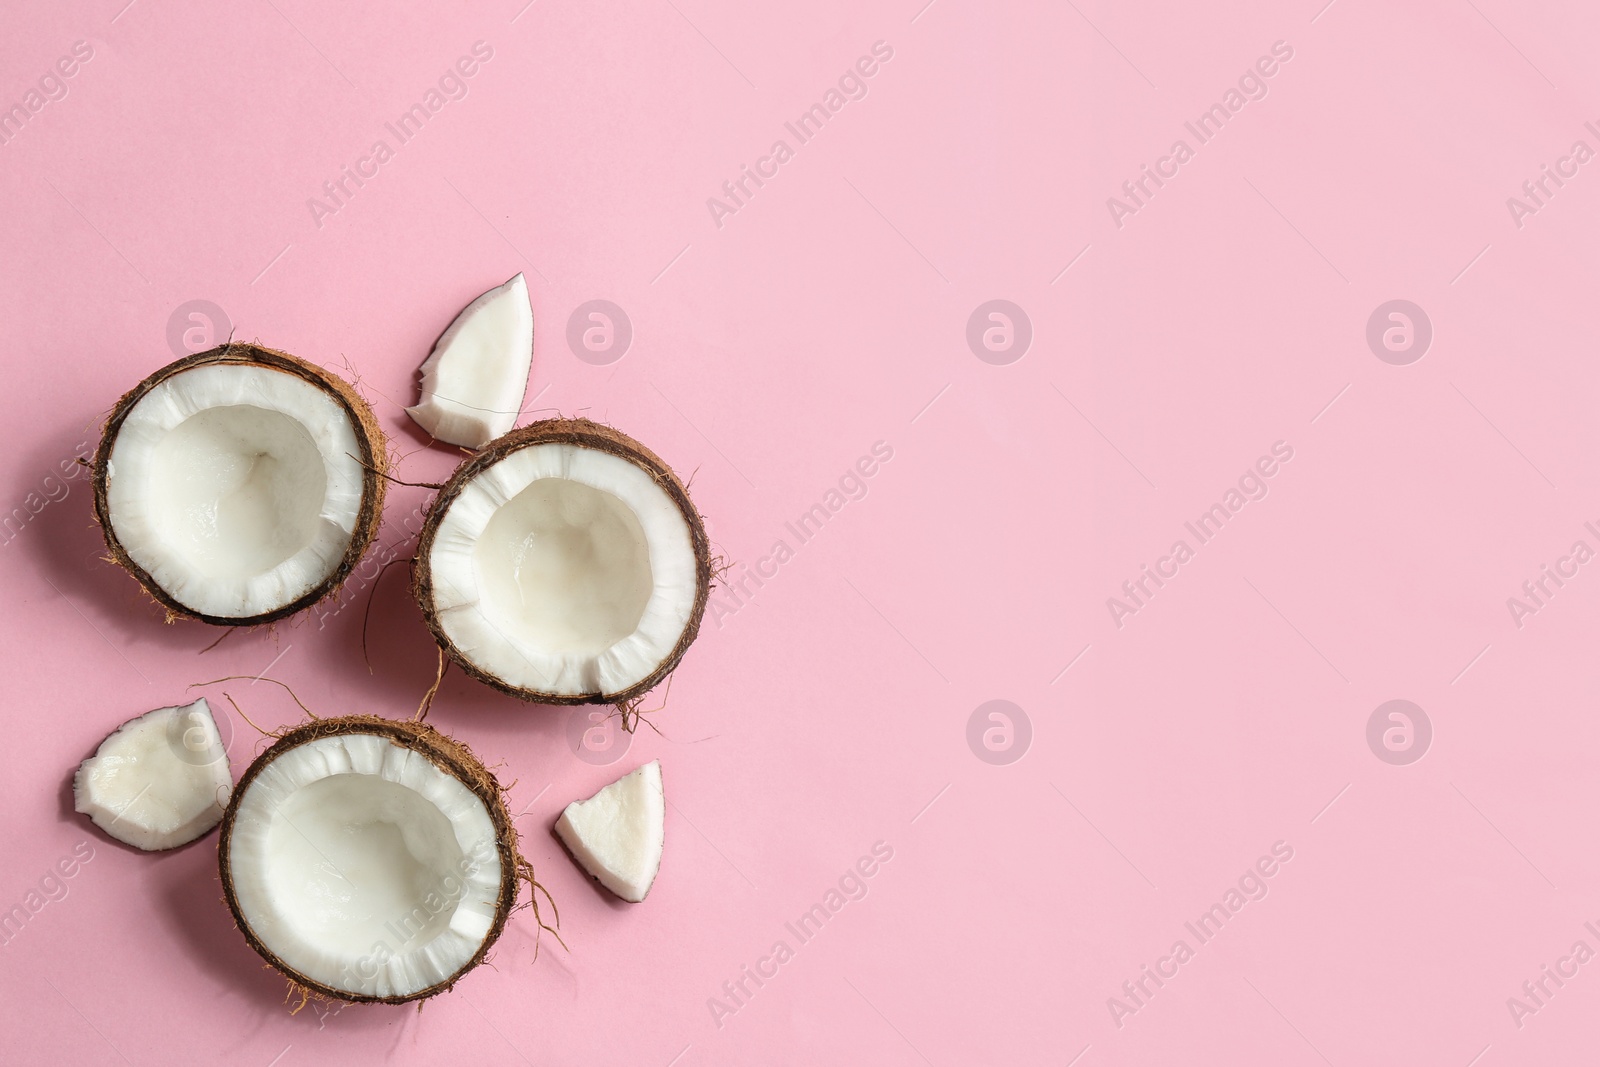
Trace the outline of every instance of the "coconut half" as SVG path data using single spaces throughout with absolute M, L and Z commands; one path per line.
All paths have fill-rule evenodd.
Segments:
M 272 966 L 309 993 L 350 1001 L 398 1003 L 424 998 L 445 991 L 484 959 L 516 904 L 519 876 L 530 871 L 517 850 L 515 833 L 498 781 L 466 747 L 425 724 L 362 715 L 314 721 L 286 732 L 253 763 L 239 783 L 223 821 L 219 855 L 224 896 L 246 941 Z
M 531 363 L 534 325 L 525 278 L 521 272 L 502 285 L 480 295 L 462 311 L 440 337 L 422 367 L 421 399 L 406 412 L 435 439 L 477 450 L 514 427 L 527 387 Z
M 587 800 L 570 803 L 556 823 L 554 830 L 583 869 L 621 899 L 631 902 L 643 902 L 659 872 L 664 846 L 665 801 L 659 761 L 652 761 L 600 790 Z
M 527 700 L 551 704 L 628 701 L 649 690 L 675 668 L 698 633 L 713 574 L 704 526 L 682 483 L 661 459 L 624 433 L 584 419 L 552 419 L 513 430 L 461 465 L 433 501 L 420 537 L 412 587 L 428 626 L 447 655 L 480 681 Z
M 385 442 L 369 407 L 347 382 L 294 356 L 250 344 L 230 344 L 171 363 L 123 396 L 108 419 L 93 465 L 95 509 L 113 561 L 129 571 L 173 617 L 195 617 L 214 624 L 245 625 L 270 622 L 303 609 L 337 589 L 377 535 L 384 492 Z
M 95 755 L 82 762 L 74 777 L 75 807 L 112 838 L 149 852 L 179 847 L 204 835 L 220 822 L 232 788 L 229 760 L 209 707 L 203 697 L 189 705 L 160 708 L 125 722 L 102 742 Z

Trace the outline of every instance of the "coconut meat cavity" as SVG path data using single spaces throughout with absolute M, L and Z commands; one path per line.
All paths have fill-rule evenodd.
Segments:
M 329 578 L 348 550 L 362 504 L 363 476 L 355 424 L 332 393 L 301 377 L 268 366 L 219 364 L 198 366 L 166 378 L 135 403 L 120 425 L 107 462 L 107 504 L 113 532 L 132 561 L 169 595 L 196 614 L 236 619 L 266 614 L 297 601 Z
M 458 779 L 417 751 L 374 734 L 346 733 L 315 739 L 280 754 L 256 775 L 238 799 L 224 859 L 238 911 L 262 946 L 290 969 L 343 995 L 405 999 L 449 981 L 477 957 L 495 922 L 502 877 L 495 826 L 483 801 Z
M 429 553 L 435 611 L 444 634 L 476 667 L 515 688 L 561 696 L 619 692 L 649 676 L 674 651 L 696 605 L 697 565 L 691 530 L 680 507 L 645 469 L 618 455 L 581 445 L 551 442 L 512 451 L 467 482 L 441 519 Z

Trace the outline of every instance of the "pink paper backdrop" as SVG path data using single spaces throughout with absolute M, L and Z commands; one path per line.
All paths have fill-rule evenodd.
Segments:
M 5 749 L 0 777 L 0 908 L 21 907 L 0 949 L 6 1063 L 806 1064 L 1555 1064 L 1592 1055 L 1600 984 L 1600 857 L 1595 847 L 1600 518 L 1592 312 L 1600 177 L 1600 14 L 1575 0 L 1115 2 L 741 5 L 721 0 L 322 5 L 299 0 L 9 4 L 0 43 L 0 198 L 5 202 L 3 533 Z M 434 652 L 396 571 L 373 591 L 375 562 L 407 556 L 424 490 L 392 491 L 382 549 L 338 605 L 199 654 L 216 632 L 163 621 L 130 580 L 104 562 L 77 457 L 118 395 L 154 368 L 229 332 L 357 372 L 418 482 L 441 478 L 457 457 L 424 445 L 401 412 L 431 341 L 466 300 L 526 271 L 538 324 L 530 407 L 609 420 L 685 471 L 741 592 L 721 591 L 656 723 L 623 753 L 574 749 L 572 713 L 516 703 L 452 675 L 431 718 L 504 767 L 531 859 L 560 905 L 566 953 L 515 918 L 493 962 L 423 1009 L 285 1010 L 282 984 L 243 944 L 220 901 L 213 839 L 155 858 L 114 845 L 70 811 L 69 773 L 114 725 L 219 675 L 266 672 L 321 711 L 409 715 L 432 676 Z M 649 902 L 624 908 L 593 889 L 548 833 L 562 805 L 654 756 L 666 767 L 669 852 Z M 298 714 L 277 687 L 238 681 L 226 687 L 264 724 Z M 610 301 L 613 342 L 581 340 L 591 301 Z M 832 902 L 838 910 L 804 943 L 785 924 Z M 236 775 L 260 744 L 229 718 Z M 360 663 L 360 612 L 372 597 L 372 675 Z M 819 504 L 827 524 L 804 542 L 789 526 Z M 891 856 L 859 883 L 843 876 L 874 850 Z M 392 127 L 417 103 L 427 121 L 403 140 Z

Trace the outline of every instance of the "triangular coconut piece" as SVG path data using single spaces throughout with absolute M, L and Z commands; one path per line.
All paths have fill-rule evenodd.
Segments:
M 533 340 L 533 318 L 525 279 L 521 272 L 504 284 L 484 293 L 465 308 L 440 337 L 422 368 L 421 399 L 417 405 L 406 409 L 409 415 L 437 440 L 478 450 L 514 427 L 529 379 Z
M 555 825 L 556 832 L 578 863 L 604 886 L 625 901 L 643 902 L 659 870 L 663 852 L 665 802 L 659 761 L 653 761 L 605 787 L 589 799 L 569 804 Z
M 74 778 L 75 809 L 88 815 L 108 836 L 148 852 L 169 849 L 188 843 L 207 833 L 221 821 L 233 787 L 229 761 L 208 705 L 203 698 L 189 705 L 157 709 L 126 722 L 104 740 L 94 756 L 82 762 Z

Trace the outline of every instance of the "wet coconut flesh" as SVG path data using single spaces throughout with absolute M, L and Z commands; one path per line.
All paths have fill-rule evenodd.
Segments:
M 254 950 L 306 994 L 358 1002 L 402 1003 L 443 993 L 484 959 L 516 905 L 520 879 L 532 880 L 496 779 L 466 747 L 425 724 L 362 715 L 312 721 L 283 733 L 251 766 L 238 785 L 223 818 L 219 856 L 225 898 L 243 935 Z
M 202 698 L 191 704 L 157 709 L 125 722 L 102 742 L 95 754 L 82 762 L 73 779 L 75 811 L 87 815 L 106 835 L 147 852 L 178 848 L 208 833 L 221 819 L 232 789 L 229 760 L 207 701 Z
M 95 509 L 113 561 L 131 573 L 172 617 L 194 617 L 213 624 L 246 625 L 277 621 L 337 590 L 377 534 L 384 492 L 385 442 L 368 405 L 343 379 L 293 356 L 251 344 L 234 343 L 182 359 L 152 374 L 120 400 L 108 419 L 93 468 Z
M 412 588 L 429 627 L 444 652 L 480 681 L 523 699 L 546 704 L 609 703 L 634 700 L 672 672 L 697 634 L 713 575 L 704 526 L 682 483 L 659 457 L 623 433 L 584 419 L 554 419 L 531 424 L 502 436 L 459 468 L 432 503 L 420 540 Z

